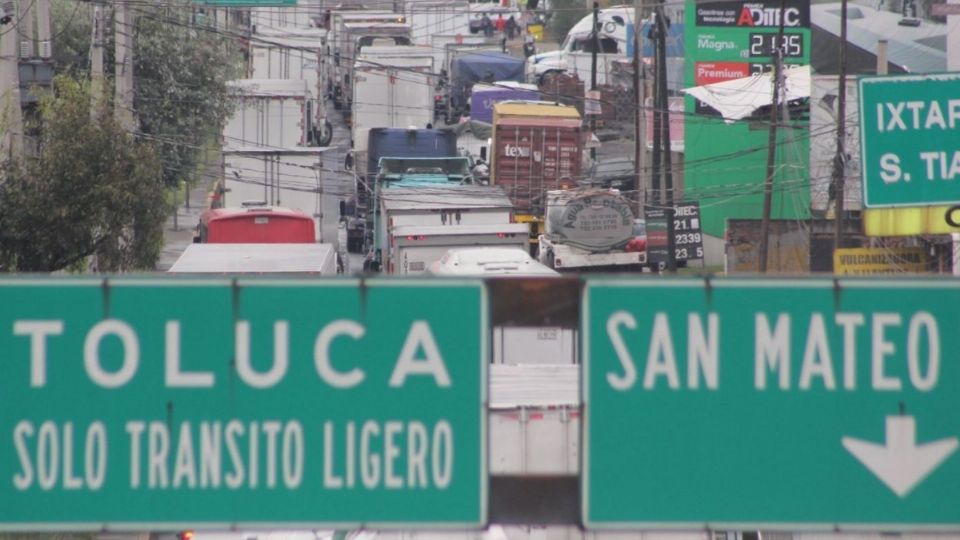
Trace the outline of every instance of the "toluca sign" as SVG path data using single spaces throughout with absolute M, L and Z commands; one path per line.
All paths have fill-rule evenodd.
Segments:
M 826 527 L 889 531 L 960 527 L 960 447 L 960 424 L 955 413 L 960 393 L 960 366 L 953 351 L 960 350 L 960 286 L 954 281 L 890 280 L 592 280 L 587 283 L 582 309 L 584 426 L 583 521 L 590 527 L 630 529 L 703 528 L 721 522 L 732 528 L 797 530 Z M 760 486 L 764 489 L 743 489 L 730 496 L 735 486 Z
M 447 527 L 481 527 L 486 520 L 485 425 L 486 308 L 483 284 L 472 282 L 430 284 L 371 281 L 158 281 L 0 281 L 0 342 L 5 376 L 0 379 L 0 529 L 29 530 L 40 528 L 98 529 L 137 526 L 138 530 L 170 528 L 229 528 L 241 525 L 346 524 L 369 526 L 406 523 Z M 463 306 L 455 319 L 439 306 Z

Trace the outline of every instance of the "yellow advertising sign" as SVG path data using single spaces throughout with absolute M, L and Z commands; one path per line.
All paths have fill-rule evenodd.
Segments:
M 950 226 L 946 220 L 946 214 L 950 206 L 931 206 L 925 207 L 865 209 L 863 216 L 865 235 L 872 237 L 907 236 L 946 234 L 960 232 L 958 228 Z
M 927 270 L 927 258 L 925 250 L 919 247 L 910 247 L 908 248 L 854 248 L 838 249 L 834 251 L 834 273 L 838 275 L 865 275 L 911 273 L 921 273 Z

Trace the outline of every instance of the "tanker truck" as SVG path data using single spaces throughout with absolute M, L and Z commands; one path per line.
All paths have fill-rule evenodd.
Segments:
M 609 189 L 584 188 L 568 190 L 553 190 L 547 191 L 544 232 L 538 236 L 540 263 L 559 271 L 642 271 L 647 264 L 646 241 L 643 222 L 635 218 L 630 202 L 620 195 L 619 190 Z

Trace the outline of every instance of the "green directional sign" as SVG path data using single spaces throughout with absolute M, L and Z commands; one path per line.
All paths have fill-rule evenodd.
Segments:
M 861 148 L 864 194 L 864 205 L 872 208 L 960 203 L 960 73 L 947 74 L 862 77 L 859 81 Z
M 582 483 L 583 519 L 589 527 L 628 528 L 712 527 L 801 529 L 815 527 L 854 527 L 888 531 L 960 527 L 960 417 L 957 413 L 960 402 L 960 281 L 757 280 L 589 280 L 586 286 L 582 314 L 584 419 Z
M 309 281 L 55 280 L 0 280 L 0 530 L 83 529 L 163 530 L 273 526 L 478 527 L 486 522 L 486 296 L 481 282 Z

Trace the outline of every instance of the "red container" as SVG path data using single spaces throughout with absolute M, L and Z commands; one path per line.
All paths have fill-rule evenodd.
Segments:
M 202 214 L 199 227 L 200 241 L 204 243 L 312 243 L 316 241 L 316 229 L 314 220 L 303 212 L 284 208 L 221 208 L 208 210 Z
M 545 191 L 574 188 L 581 175 L 582 165 L 583 135 L 580 118 L 573 108 L 549 105 L 498 104 L 495 108 L 492 149 L 491 183 L 502 187 L 514 205 L 516 214 L 542 217 L 546 201 Z

